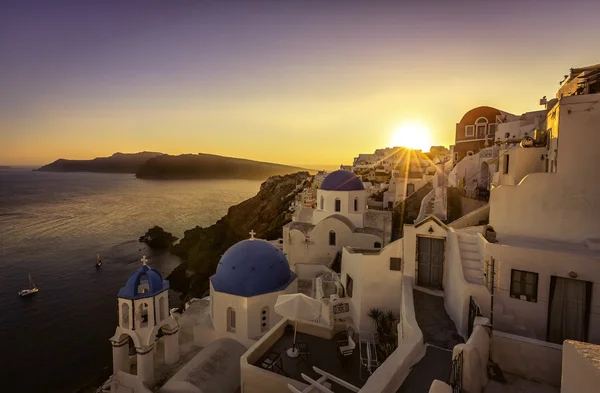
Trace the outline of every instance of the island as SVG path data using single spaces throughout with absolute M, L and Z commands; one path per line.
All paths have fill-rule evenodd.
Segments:
M 62 172 L 88 172 L 111 173 L 136 173 L 139 169 L 147 160 L 161 155 L 163 153 L 145 151 L 136 153 L 115 153 L 109 157 L 99 157 L 89 160 L 81 160 L 59 159 L 36 170 L 39 171 Z
M 200 154 L 187 154 L 175 156 L 169 155 L 160 155 L 147 160 L 136 173 L 136 178 L 147 179 L 233 179 L 264 180 L 271 176 L 283 175 L 307 170 L 302 168 L 291 166 L 216 155 L 198 153 Z

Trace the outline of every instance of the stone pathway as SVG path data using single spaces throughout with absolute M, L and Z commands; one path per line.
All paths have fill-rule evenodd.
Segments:
M 452 365 L 452 352 L 448 350 L 443 349 L 429 345 L 427 346 L 425 355 L 418 364 L 414 366 L 398 391 L 398 393 L 428 393 L 432 383 L 436 379 L 446 382 L 448 382 Z
M 448 382 L 452 365 L 452 350 L 455 345 L 464 341 L 457 331 L 454 323 L 447 314 L 444 307 L 444 298 L 414 288 L 413 292 L 415 313 L 417 322 L 424 336 L 424 341 L 427 345 L 425 356 L 413 368 L 397 393 L 428 393 L 434 379 Z
M 459 343 L 464 343 L 464 341 L 457 331 L 454 323 L 447 314 L 445 310 L 443 297 L 434 295 L 415 289 L 413 291 L 415 313 L 417 322 L 424 336 L 424 342 L 439 347 L 451 350 Z

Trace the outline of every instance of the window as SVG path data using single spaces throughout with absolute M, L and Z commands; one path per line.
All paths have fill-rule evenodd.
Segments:
M 465 127 L 465 137 L 473 137 L 474 135 L 474 125 L 469 125 Z
M 269 310 L 268 306 L 265 306 L 261 311 L 261 333 L 266 333 L 269 329 Z
M 381 248 L 381 243 L 379 242 L 374 242 L 374 248 Z
M 329 245 L 331 246 L 335 246 L 336 244 L 336 233 L 334 231 L 330 231 L 329 234 Z
M 231 332 L 235 332 L 236 330 L 236 314 L 234 309 L 230 307 L 227 310 L 227 331 Z
M 335 212 L 340 212 L 341 210 L 341 200 L 338 198 L 336 198 L 335 201 Z
M 161 297 L 159 300 L 159 321 L 163 321 L 166 317 L 166 310 L 165 297 Z
M 497 124 L 495 123 L 491 123 L 493 124 L 489 124 L 488 129 L 488 135 L 492 135 L 491 136 L 495 135 L 495 133 L 497 129 Z
M 475 123 L 478 124 L 487 124 L 488 122 L 488 121 L 485 117 L 481 117 L 477 119 Z
M 511 275 L 510 294 L 511 298 L 515 298 L 532 302 L 537 302 L 538 278 L 538 273 L 524 271 L 511 269 Z
M 358 198 L 355 198 L 354 201 L 354 210 L 355 212 L 358 211 Z
M 458 161 L 458 156 L 459 158 L 458 153 L 459 152 L 455 152 L 454 155 L 454 161 Z
M 353 280 L 347 273 L 346 275 L 346 292 L 347 296 L 351 298 L 352 297 L 353 289 Z
M 468 151 L 467 154 L 467 156 L 473 156 L 474 154 L 474 152 L 472 151 Z
M 504 157 L 504 163 L 503 172 L 504 174 L 508 174 L 509 172 L 509 157 L 510 157 L 507 153 Z
M 130 309 L 128 304 L 126 303 L 122 303 L 121 308 L 121 327 L 128 329 L 130 328 L 129 323 L 129 313 Z
M 324 198 L 325 197 L 321 196 L 320 201 L 320 209 L 323 210 L 324 204 Z
M 399 271 L 401 271 L 401 258 L 390 257 L 390 270 Z
M 478 124 L 477 127 L 477 138 L 485 138 L 486 134 L 487 126 L 486 124 L 480 125 L 482 124 Z

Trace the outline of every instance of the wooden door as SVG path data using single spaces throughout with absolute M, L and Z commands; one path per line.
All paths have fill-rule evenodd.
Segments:
M 442 289 L 443 285 L 443 272 L 444 250 L 445 243 L 444 239 L 439 239 L 423 237 L 418 237 L 418 261 L 417 282 L 419 286 L 429 287 L 437 289 Z

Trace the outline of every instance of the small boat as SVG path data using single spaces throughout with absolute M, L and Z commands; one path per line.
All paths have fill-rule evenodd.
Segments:
M 36 293 L 38 292 L 38 288 L 35 285 L 32 279 L 30 274 L 29 273 L 29 278 L 30 288 L 22 290 L 18 292 L 19 296 L 25 297 Z
M 99 268 L 101 266 L 102 262 L 102 260 L 100 258 L 99 254 L 97 254 L 96 265 L 95 263 L 96 268 Z

